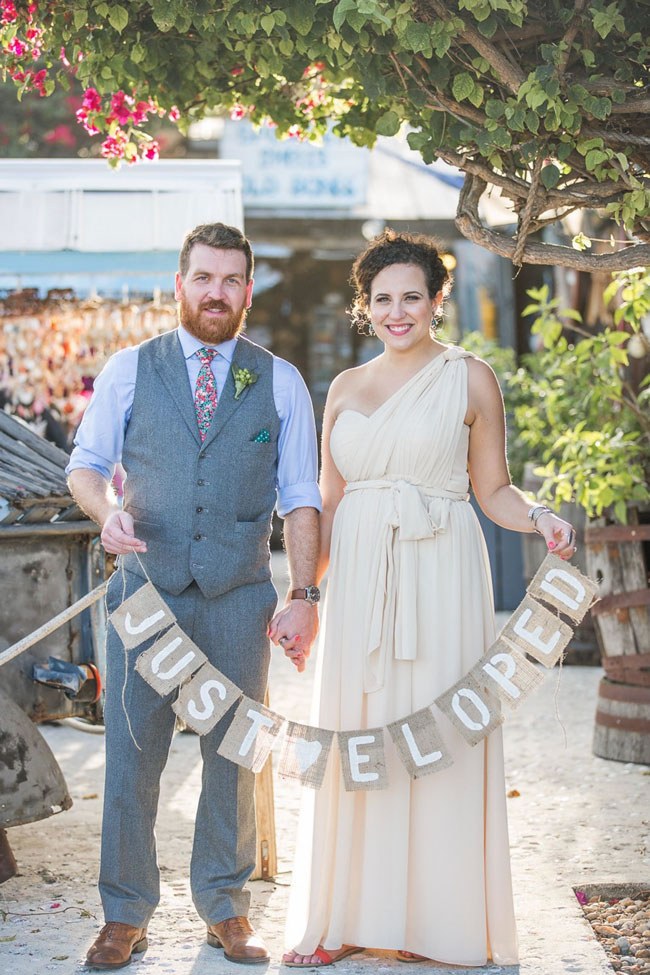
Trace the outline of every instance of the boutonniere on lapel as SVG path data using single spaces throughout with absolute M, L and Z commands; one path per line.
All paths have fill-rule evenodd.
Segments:
M 256 383 L 258 379 L 258 375 L 245 368 L 238 368 L 233 365 L 232 368 L 232 372 L 235 384 L 235 399 L 238 399 L 244 390 Z

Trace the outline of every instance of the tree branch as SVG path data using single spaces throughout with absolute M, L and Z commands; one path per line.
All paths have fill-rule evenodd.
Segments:
M 521 84 L 525 81 L 526 75 L 504 54 L 477 31 L 466 24 L 457 36 L 469 44 L 483 57 L 488 61 L 496 73 L 513 94 L 517 93 Z M 426 0 L 426 5 L 431 8 L 438 18 L 444 21 L 449 21 L 448 8 L 438 0 Z
M 599 271 L 618 271 L 650 263 L 650 244 L 637 244 L 619 252 L 594 255 L 576 251 L 566 246 L 528 242 L 524 250 L 521 261 L 525 264 L 560 266 L 588 272 Z M 479 200 L 487 185 L 485 181 L 467 174 L 459 200 L 455 224 L 465 238 L 499 255 L 512 260 L 516 246 L 515 239 L 488 229 L 482 225 L 478 213 Z

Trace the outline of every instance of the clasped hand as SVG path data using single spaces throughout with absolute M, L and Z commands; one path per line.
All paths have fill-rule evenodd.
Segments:
M 299 672 L 303 672 L 318 630 L 319 621 L 317 608 L 304 600 L 295 599 L 289 601 L 287 605 L 275 615 L 269 626 L 268 634 L 273 643 L 282 647 L 286 655 L 291 661 Z

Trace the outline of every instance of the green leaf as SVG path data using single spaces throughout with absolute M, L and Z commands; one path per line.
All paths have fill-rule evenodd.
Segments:
M 77 31 L 84 26 L 88 21 L 88 13 L 87 8 L 83 7 L 74 10 L 73 17 L 74 26 Z
M 468 98 L 474 92 L 475 82 L 470 73 L 462 72 L 455 76 L 452 83 L 452 92 L 456 101 L 462 101 Z
M 116 5 L 111 5 L 108 14 L 108 20 L 112 27 L 120 34 L 128 24 L 129 18 L 128 12 L 126 8 L 118 4 Z
M 403 39 L 406 47 L 415 53 L 419 53 L 431 49 L 431 29 L 429 25 L 419 22 L 411 21 L 408 25 L 403 35 Z
M 275 27 L 275 17 L 273 13 L 269 13 L 262 16 L 260 20 L 260 24 L 262 28 L 269 37 L 273 31 Z
M 378 135 L 387 136 L 391 136 L 396 135 L 400 128 L 401 123 L 400 118 L 396 112 L 392 111 L 388 111 L 379 117 L 376 124 L 376 131 Z
M 550 164 L 543 167 L 540 174 L 542 182 L 546 189 L 552 189 L 558 184 L 560 176 L 560 170 L 554 164 Z

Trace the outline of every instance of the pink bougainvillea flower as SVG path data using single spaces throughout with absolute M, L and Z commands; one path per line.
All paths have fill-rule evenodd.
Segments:
M 576 890 L 575 893 L 577 899 L 580 904 L 583 905 L 587 904 L 588 900 L 587 896 L 584 892 L 580 890 Z
M 231 76 L 236 77 L 237 77 L 244 73 L 244 68 L 240 66 L 231 69 L 230 72 Z
M 102 102 L 101 97 L 97 91 L 97 90 L 91 87 L 84 91 L 82 104 L 84 108 L 88 109 L 90 111 L 99 111 L 102 106 Z
M 168 116 L 171 121 L 174 122 L 178 121 L 180 117 L 180 112 L 177 106 L 173 105 L 169 111 Z
M 22 57 L 27 49 L 25 45 L 16 37 L 14 37 L 7 46 L 7 50 L 18 57 Z
M 3 0 L 0 4 L 0 9 L 2 13 L 2 23 L 7 24 L 15 22 L 18 16 L 15 4 L 9 0 Z
M 235 104 L 230 112 L 230 116 L 231 120 L 239 121 L 245 117 L 246 113 L 245 107 L 240 104 Z
M 144 159 L 153 161 L 159 159 L 159 146 L 158 142 L 154 140 L 154 141 L 145 145 L 141 149 L 141 157 Z

